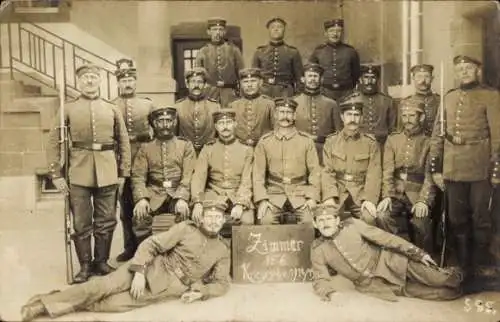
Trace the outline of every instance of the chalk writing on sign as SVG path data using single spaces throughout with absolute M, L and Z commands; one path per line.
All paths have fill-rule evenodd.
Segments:
M 313 280 L 313 273 L 310 262 L 310 246 L 314 238 L 314 232 L 312 227 L 308 225 L 285 225 L 281 226 L 237 226 L 233 228 L 233 276 L 235 282 L 248 283 L 291 282 L 308 282 Z

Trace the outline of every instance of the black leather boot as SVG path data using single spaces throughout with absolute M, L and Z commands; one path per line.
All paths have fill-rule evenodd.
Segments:
M 47 312 L 44 306 L 40 300 L 38 300 L 25 305 L 21 308 L 21 314 L 22 320 L 23 322 L 27 322 L 31 321 L 36 318 L 47 314 Z
M 471 248 L 471 241 L 468 234 L 459 234 L 455 236 L 456 240 L 456 255 L 458 264 L 462 271 L 463 275 L 463 289 L 465 294 L 470 293 L 470 289 L 473 285 L 472 281 L 473 277 L 472 267 Z
M 75 238 L 74 243 L 76 252 L 80 265 L 80 272 L 76 275 L 74 279 L 74 283 L 82 283 L 87 281 L 91 275 L 91 267 L 90 265 L 92 260 L 91 245 L 91 240 L 90 235 L 89 237 L 82 239 Z
M 107 264 L 109 257 L 112 240 L 112 232 L 105 234 L 99 235 L 95 235 L 94 238 L 95 243 L 94 248 L 94 260 L 92 270 L 94 274 L 102 276 L 103 275 L 107 275 L 115 270 L 115 269 Z

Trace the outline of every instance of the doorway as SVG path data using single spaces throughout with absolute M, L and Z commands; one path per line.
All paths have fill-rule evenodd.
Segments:
M 500 10 L 497 10 L 485 17 L 484 32 L 484 67 L 483 69 L 484 81 L 487 85 L 500 90 Z

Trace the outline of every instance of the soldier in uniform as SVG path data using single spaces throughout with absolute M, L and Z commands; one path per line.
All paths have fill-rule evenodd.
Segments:
M 320 197 L 320 168 L 316 150 L 312 136 L 304 132 L 298 131 L 294 125 L 296 116 L 297 103 L 290 98 L 281 98 L 276 100 L 275 117 L 276 121 L 274 131 L 262 136 L 254 151 L 253 179 L 254 202 L 258 206 L 257 219 L 262 224 L 295 223 L 294 215 L 299 223 L 310 223 L 312 219 L 312 211 Z
M 168 107 L 157 109 L 152 111 L 149 118 L 154 131 L 154 140 L 141 145 L 134 160 L 131 177 L 134 202 L 134 223 L 133 228 L 138 244 L 152 234 L 152 217 L 161 214 L 177 215 L 176 221 L 181 221 L 189 218 L 190 183 L 196 160 L 196 155 L 192 143 L 184 138 L 173 136 L 177 121 L 176 109 Z
M 116 62 L 117 68 L 115 75 L 118 83 L 119 91 L 119 97 L 112 101 L 118 108 L 122 114 L 127 130 L 130 142 L 131 150 L 132 161 L 141 143 L 150 141 L 151 137 L 151 129 L 148 120 L 148 116 L 153 108 L 153 104 L 151 100 L 144 98 L 136 97 L 136 84 L 137 74 L 132 61 L 124 58 Z M 134 206 L 130 178 L 126 178 L 122 195 L 120 197 L 120 217 L 122 224 L 124 244 L 124 252 L 117 256 L 117 261 L 127 261 L 134 255 L 137 245 L 132 227 L 133 210 Z
M 229 41 L 225 41 L 226 27 L 226 20 L 217 18 L 208 20 L 208 27 L 207 32 L 211 39 L 211 42 L 202 47 L 198 52 L 195 63 L 196 67 L 204 67 L 208 73 L 208 82 L 212 88 L 208 88 L 210 98 L 214 99 L 223 107 L 227 107 L 227 105 L 238 97 L 237 91 L 238 77 L 238 71 L 245 67 L 240 49 L 235 45 Z
M 266 23 L 270 39 L 269 44 L 265 45 L 259 46 L 253 56 L 252 66 L 261 69 L 264 82 L 261 90 L 263 94 L 274 98 L 281 97 L 292 97 L 299 89 L 301 84 L 300 79 L 303 74 L 303 70 L 302 59 L 298 49 L 285 43 L 284 40 L 286 24 L 285 20 L 279 17 L 274 17 Z
M 153 235 L 140 244 L 133 258 L 114 272 L 106 277 L 91 280 L 86 283 L 72 286 L 62 291 L 58 291 L 32 297 L 21 309 L 22 321 L 30 321 L 38 317 L 49 316 L 53 318 L 78 311 L 103 312 L 124 312 L 177 297 L 185 303 L 208 299 L 224 295 L 228 291 L 230 283 L 230 249 L 218 234 L 224 223 L 223 207 L 215 205 L 205 208 L 200 228 L 193 221 L 187 221 L 176 224 L 168 231 Z
M 339 102 L 339 99 L 352 91 L 355 87 L 360 75 L 360 62 L 359 55 L 356 49 L 342 41 L 344 28 L 344 19 L 335 19 L 324 22 L 324 26 L 325 36 L 327 39 L 326 43 L 322 44 L 315 48 L 309 60 L 310 62 L 319 64 L 324 70 L 324 74 L 322 88 L 324 95 Z
M 488 262 L 488 245 L 492 235 L 492 219 L 488 208 L 492 187 L 500 183 L 500 116 L 500 95 L 498 91 L 481 85 L 479 79 L 481 62 L 477 58 L 467 55 L 459 55 L 454 58 L 455 75 L 461 86 L 446 93 L 444 104 L 443 125 L 439 111 L 432 135 L 431 144 L 431 162 L 434 182 L 447 194 L 449 223 L 454 237 L 458 263 L 465 272 L 467 289 L 472 285 L 474 271 L 479 274 Z
M 370 296 L 393 302 L 398 301 L 397 296 L 404 296 L 432 300 L 452 300 L 461 296 L 461 286 L 462 276 L 459 271 L 439 268 L 429 255 L 409 242 L 399 237 L 367 224 L 360 220 L 353 218 L 348 218 L 342 221 L 339 217 L 337 208 L 325 205 L 316 208 L 313 225 L 319 230 L 321 236 L 312 243 L 311 250 L 311 260 L 315 278 L 313 285 L 314 292 L 324 301 L 329 301 L 334 297 L 336 292 L 334 278 L 330 273 L 339 274 L 353 282 L 357 290 Z
M 410 100 L 423 103 L 424 105 L 425 118 L 423 126 L 425 135 L 431 136 L 433 127 L 440 103 L 440 95 L 436 93 L 432 92 L 431 86 L 434 78 L 433 73 L 434 68 L 432 65 L 424 64 L 417 64 L 419 65 L 412 66 L 410 70 L 415 90 L 415 94 L 408 96 L 401 101 L 402 106 L 405 101 Z M 402 129 L 402 124 L 400 124 L 399 129 Z
M 322 154 L 326 136 L 334 132 L 337 124 L 341 123 L 339 108 L 336 102 L 320 93 L 321 80 L 323 73 L 323 68 L 317 64 L 310 63 L 305 65 L 304 78 L 304 82 L 305 88 L 303 93 L 293 98 L 298 104 L 296 115 L 296 126 L 298 130 L 306 132 L 314 136 L 320 164 L 323 165 Z
M 373 135 L 360 132 L 360 124 L 362 120 L 363 104 L 361 100 L 354 98 L 341 102 L 340 108 L 342 112 L 341 118 L 344 123 L 344 127 L 340 132 L 332 134 L 327 137 L 323 151 L 324 167 L 322 173 L 322 199 L 325 204 L 339 207 L 342 206 L 356 218 L 360 218 L 370 224 L 375 225 L 377 213 L 376 208 L 379 198 L 381 188 L 382 172 L 380 148 Z
M 235 133 L 237 138 L 249 146 L 255 147 L 261 136 L 272 130 L 273 126 L 273 119 L 274 101 L 267 96 L 261 94 L 259 90 L 262 84 L 262 79 L 261 70 L 254 68 L 246 68 L 239 71 L 240 81 L 240 85 L 242 92 L 241 98 L 229 104 L 229 108 L 233 109 L 236 114 L 236 124 Z
M 389 136 L 385 146 L 383 162 L 382 200 L 378 206 L 380 227 L 387 231 L 404 238 L 404 232 L 410 232 L 410 239 L 416 246 L 431 253 L 433 249 L 429 211 L 433 205 L 436 189 L 432 180 L 429 165 L 429 157 L 430 138 L 425 135 L 423 124 L 425 119 L 424 104 L 416 101 L 407 100 L 402 103 L 400 110 L 402 123 L 404 127 L 403 131 Z
M 198 155 L 205 143 L 213 139 L 215 134 L 215 131 L 212 117 L 212 113 L 220 108 L 220 105 L 211 99 L 207 98 L 204 92 L 207 85 L 207 74 L 205 68 L 196 68 L 186 71 L 185 78 L 189 93 L 187 97 L 177 101 L 174 106 L 178 112 L 178 135 L 184 137 L 191 141 Z
M 83 65 L 75 71 L 82 96 L 65 105 L 64 116 L 70 142 L 69 160 L 63 160 L 69 163 L 68 183 L 63 176 L 60 160 L 60 140 L 58 127 L 53 128 L 49 135 L 49 144 L 47 148 L 47 159 L 52 180 L 57 189 L 65 194 L 69 193 L 70 205 L 74 220 L 73 225 L 75 232 L 73 241 L 81 269 L 74 279 L 75 284 L 85 282 L 92 274 L 105 275 L 114 270 L 107 263 L 109 256 L 113 233 L 117 223 L 115 215 L 118 194 L 123 188 L 125 178 L 130 176 L 131 157 L 130 144 L 123 118 L 118 108 L 100 98 L 99 89 L 101 82 L 100 69 L 93 65 Z M 91 236 L 94 235 L 94 260 L 92 264 Z
M 194 205 L 192 215 L 193 221 L 198 222 L 201 217 L 203 208 L 203 201 L 214 201 L 218 204 L 226 205 L 226 217 L 229 217 L 228 224 L 221 234 L 225 235 L 230 230 L 231 224 L 243 224 L 250 225 L 254 224 L 254 212 L 252 202 L 252 187 L 251 176 L 253 156 L 253 148 L 238 141 L 235 135 L 236 113 L 230 109 L 224 109 L 214 112 L 213 116 L 217 134 L 217 139 L 206 144 L 199 155 L 196 165 L 191 184 L 192 201 Z
M 393 132 L 396 128 L 397 122 L 397 107 L 395 106 L 391 97 L 379 91 L 379 86 L 380 70 L 379 66 L 368 65 L 362 67 L 362 74 L 360 80 L 360 92 L 356 92 L 351 95 L 359 95 L 363 101 L 364 105 L 363 112 L 363 122 L 361 125 L 361 130 L 365 133 L 373 134 L 382 147 L 389 133 Z

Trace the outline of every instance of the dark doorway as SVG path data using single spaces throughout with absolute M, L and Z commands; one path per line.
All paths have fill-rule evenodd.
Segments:
M 500 10 L 496 10 L 485 18 L 484 31 L 485 38 L 484 41 L 484 63 L 483 74 L 485 83 L 490 86 L 495 88 L 500 89 Z
M 179 25 L 172 26 L 171 30 L 173 66 L 173 76 L 177 83 L 176 100 L 183 98 L 188 94 L 184 78 L 184 74 L 186 70 L 194 67 L 196 56 L 200 48 L 210 41 L 206 32 L 206 25 L 205 21 L 200 23 L 183 23 Z M 240 27 L 234 26 L 227 26 L 226 38 L 237 46 L 242 50 L 242 43 Z

